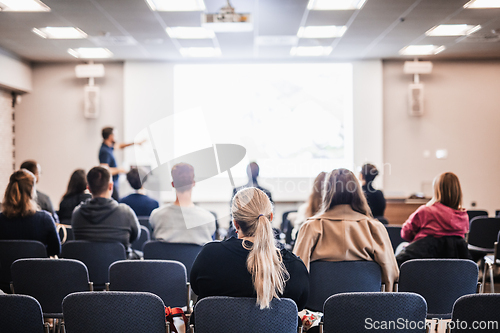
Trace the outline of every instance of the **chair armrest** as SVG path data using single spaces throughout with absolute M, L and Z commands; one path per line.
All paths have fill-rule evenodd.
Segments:
M 381 285 L 381 292 L 385 292 L 386 290 L 386 286 L 383 282 Z
M 89 291 L 94 291 L 93 284 L 93 282 L 89 282 Z
M 10 288 L 11 294 L 15 294 L 13 283 L 14 282 L 10 282 Z
M 191 303 L 191 291 L 190 282 L 187 282 L 187 297 L 186 310 L 186 314 L 191 314 L 193 310 Z
M 110 287 L 109 289 L 110 286 L 110 283 L 108 282 L 106 282 L 105 285 L 105 289 L 106 291 L 110 291 Z
M 323 333 L 323 322 L 320 322 L 319 327 L 319 333 Z
M 395 282 L 393 288 L 393 292 L 398 292 L 398 288 L 399 288 L 398 282 Z
M 194 325 L 190 325 L 189 330 L 190 328 L 190 333 L 194 333 Z
M 477 284 L 476 293 L 483 293 L 483 286 L 481 282 L 478 282 Z
M 498 242 L 495 242 L 494 245 L 494 264 L 495 264 L 498 258 Z
M 464 238 L 466 243 L 468 243 L 469 233 L 468 231 L 466 234 L 465 232 L 465 237 Z
M 50 326 L 48 322 L 45 322 L 44 325 L 44 331 L 45 333 L 49 333 L 50 331 Z M 64 323 L 61 323 L 61 329 L 63 333 L 65 332 L 64 327 L 64 325 L 63 327 Z

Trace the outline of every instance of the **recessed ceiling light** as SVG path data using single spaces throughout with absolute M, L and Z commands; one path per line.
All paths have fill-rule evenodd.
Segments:
M 500 0 L 473 0 L 467 3 L 462 7 L 466 8 L 500 8 Z
M 165 29 L 167 33 L 171 38 L 182 39 L 211 39 L 215 37 L 214 31 L 206 29 L 202 27 L 170 27 Z
M 208 47 L 191 47 L 187 48 L 181 48 L 180 51 L 181 54 L 186 57 L 212 57 L 221 56 L 221 52 L 220 48 Z
M 105 48 L 78 48 L 74 49 L 68 49 L 68 53 L 77 58 L 86 58 L 90 59 L 103 58 L 108 58 L 112 56 L 113 54 L 112 52 Z
M 9 11 L 30 12 L 47 12 L 51 10 L 47 5 L 38 0 L 0 0 L 0 11 Z
M 146 0 L 149 7 L 154 11 L 204 11 L 206 8 L 203 0 Z
M 326 56 L 330 54 L 332 50 L 332 47 L 314 46 L 316 47 L 292 47 L 290 53 L 290 55 L 295 56 Z
M 307 8 L 310 10 L 351 10 L 360 9 L 364 4 L 367 0 L 309 0 Z
M 43 38 L 54 39 L 78 39 L 87 38 L 87 34 L 81 30 L 77 28 L 73 27 L 46 27 L 44 28 L 33 28 L 32 31 Z
M 306 27 L 300 27 L 297 36 L 300 38 L 332 38 L 339 37 L 343 36 L 347 29 L 347 26 L 308 26 Z
M 445 46 L 427 45 L 409 45 L 400 50 L 399 53 L 402 55 L 432 55 L 437 54 L 441 52 L 445 49 Z
M 455 24 L 454 24 L 444 24 L 433 27 L 425 33 L 428 36 L 459 36 L 468 35 L 473 33 L 481 29 L 480 25 Z

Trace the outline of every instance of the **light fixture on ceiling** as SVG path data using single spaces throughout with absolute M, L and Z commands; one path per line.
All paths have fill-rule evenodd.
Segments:
M 367 0 L 309 0 L 307 8 L 310 10 L 352 10 L 361 9 L 364 4 Z
M 439 53 L 445 50 L 445 46 L 427 45 L 410 45 L 405 47 L 399 51 L 399 54 L 404 55 L 434 55 Z
M 221 56 L 221 52 L 220 48 L 210 47 L 190 47 L 186 48 L 181 48 L 180 51 L 181 54 L 186 57 L 214 57 Z
M 42 2 L 38 0 L 0 0 L 0 10 L 3 11 L 31 12 L 48 12 L 52 9 L 46 5 Z
M 500 8 L 500 0 L 473 0 L 467 3 L 462 7 L 466 8 Z
M 79 48 L 71 49 L 72 48 L 68 49 L 68 53 L 77 58 L 88 59 L 109 58 L 113 56 L 112 52 L 105 48 Z
M 329 55 L 332 51 L 332 47 L 326 47 L 320 46 L 308 47 L 301 46 L 297 47 L 292 47 L 290 53 L 290 55 L 295 56 L 325 56 Z
M 236 13 L 235 8 L 231 6 L 229 0 L 227 0 L 227 5 L 221 8 L 220 13 L 208 14 L 202 14 L 201 17 L 202 22 L 202 26 L 208 29 L 212 30 L 216 32 L 246 32 L 253 31 L 252 15 L 249 13 Z
M 215 35 L 214 31 L 200 27 L 167 27 L 166 31 L 169 37 L 179 39 L 214 39 Z
M 302 38 L 331 38 L 342 37 L 347 30 L 347 26 L 307 26 L 305 27 L 300 27 L 297 34 L 297 37 Z
M 33 28 L 32 31 L 36 34 L 43 38 L 50 39 L 80 39 L 87 38 L 87 34 L 78 28 L 72 27 L 46 27 L 44 28 Z
M 174 12 L 179 11 L 204 11 L 206 8 L 203 0 L 146 0 L 146 2 L 152 11 L 170 11 Z
M 455 24 L 443 24 L 434 27 L 429 30 L 425 33 L 428 36 L 460 36 L 469 35 L 481 29 L 480 25 Z

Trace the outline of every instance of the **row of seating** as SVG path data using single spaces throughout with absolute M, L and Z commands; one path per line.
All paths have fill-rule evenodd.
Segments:
M 165 321 L 164 303 L 159 297 L 151 293 L 135 292 L 76 292 L 65 297 L 62 304 L 64 319 L 63 331 L 70 333 L 104 332 L 109 333 L 126 333 L 139 332 L 157 333 L 171 332 Z M 330 297 L 326 300 L 323 310 L 324 314 L 323 321 L 320 325 L 320 332 L 346 332 L 355 333 L 381 329 L 385 332 L 426 332 L 427 303 L 423 297 L 414 293 L 342 293 Z M 297 327 L 297 307 L 291 299 L 273 299 L 270 309 L 260 310 L 252 298 L 208 297 L 199 301 L 196 305 L 195 329 L 191 332 L 202 333 L 225 332 L 237 333 L 260 332 L 289 333 L 302 332 Z M 498 331 L 498 320 L 500 316 L 500 294 L 476 294 L 461 297 L 454 303 L 449 326 L 452 332 L 469 332 L 487 328 L 493 331 Z M 20 295 L 0 295 L 0 326 L 9 333 L 44 332 L 44 326 L 40 305 L 34 297 Z M 45 332 L 49 332 L 46 325 Z

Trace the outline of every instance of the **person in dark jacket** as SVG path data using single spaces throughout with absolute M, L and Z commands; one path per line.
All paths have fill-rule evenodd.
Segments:
M 85 172 L 83 169 L 78 169 L 73 172 L 70 178 L 68 185 L 67 190 L 62 199 L 60 203 L 58 214 L 61 223 L 66 224 L 71 224 L 71 217 L 74 209 L 81 203 L 92 197 L 90 193 L 86 193 L 87 186 L 87 182 Z
M 376 219 L 384 217 L 384 214 L 386 206 L 386 200 L 381 190 L 378 190 L 373 187 L 373 182 L 379 173 L 376 167 L 372 164 L 367 163 L 363 165 L 360 174 L 360 180 L 362 184 L 362 189 L 364 193 L 373 216 Z
M 74 209 L 72 216 L 71 223 L 75 240 L 82 240 L 106 242 L 121 242 L 131 254 L 130 245 L 140 234 L 140 226 L 137 217 L 131 208 L 124 204 L 120 204 L 111 198 L 113 187 L 113 183 L 109 172 L 106 168 L 100 167 L 94 167 L 88 172 L 87 177 L 88 187 L 92 195 L 92 199 L 89 199 Z
M 159 208 L 159 203 L 155 200 L 147 196 L 143 193 L 144 191 L 143 184 L 147 179 L 147 175 L 141 180 L 141 174 L 145 174 L 145 172 L 139 172 L 139 168 L 132 168 L 127 174 L 127 179 L 132 188 L 135 190 L 135 193 L 129 195 L 121 199 L 120 202 L 126 204 L 132 208 L 137 216 L 143 217 L 149 217 L 154 209 Z

